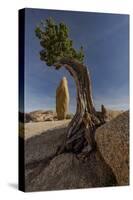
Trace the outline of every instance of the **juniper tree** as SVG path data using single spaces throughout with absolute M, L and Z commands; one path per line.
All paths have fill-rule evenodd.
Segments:
M 91 84 L 90 76 L 87 68 L 84 64 L 84 54 L 82 45 L 78 50 L 73 47 L 73 41 L 69 37 L 69 30 L 65 23 L 58 23 L 60 24 L 55 23 L 53 19 L 49 18 L 44 21 L 41 21 L 40 25 L 36 27 L 35 33 L 39 40 L 42 48 L 40 52 L 40 59 L 46 63 L 49 67 L 53 67 L 56 69 L 61 69 L 59 68 L 64 67 L 68 70 L 75 81 L 77 90 L 77 103 L 76 112 L 73 118 L 69 124 L 67 130 L 67 135 L 65 143 L 62 149 L 66 149 L 73 152 L 78 153 L 86 149 L 86 151 L 90 151 L 95 145 L 94 137 L 94 133 L 95 129 L 99 122 L 97 118 L 96 113 L 93 102 Z

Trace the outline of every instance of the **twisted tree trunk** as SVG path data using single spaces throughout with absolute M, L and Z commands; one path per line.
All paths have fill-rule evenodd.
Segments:
M 78 153 L 82 151 L 88 151 L 92 150 L 95 146 L 94 135 L 95 129 L 99 122 L 97 116 L 96 118 L 96 113 L 93 102 L 91 87 L 91 83 L 90 76 L 86 67 L 86 66 L 83 65 L 72 59 L 65 58 L 61 60 L 60 59 L 60 64 L 56 67 L 57 69 L 63 66 L 68 70 L 75 81 L 77 90 L 77 105 L 76 112 L 72 120 L 68 126 L 67 131 L 67 135 L 65 143 L 65 147 L 68 151 L 72 151 L 76 153 Z

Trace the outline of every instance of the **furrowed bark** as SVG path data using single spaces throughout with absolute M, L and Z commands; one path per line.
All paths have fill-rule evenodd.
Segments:
M 77 103 L 76 112 L 72 120 L 68 126 L 67 131 L 67 135 L 65 143 L 65 147 L 68 151 L 72 151 L 76 153 L 78 153 L 82 151 L 89 151 L 91 150 L 95 147 L 94 134 L 97 125 L 98 125 L 99 121 L 96 115 L 96 113 L 93 102 L 92 93 L 91 82 L 89 73 L 86 67 L 82 64 L 72 59 L 65 58 L 61 60 L 60 59 L 60 64 L 57 68 L 60 66 L 64 66 L 69 72 L 74 79 L 76 84 L 77 92 Z

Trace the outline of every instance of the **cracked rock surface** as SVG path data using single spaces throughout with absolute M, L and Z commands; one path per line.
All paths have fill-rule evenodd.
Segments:
M 101 155 L 97 150 L 93 152 L 84 159 L 79 155 L 72 153 L 63 153 L 59 155 L 55 155 L 57 150 L 60 145 L 62 145 L 65 140 L 66 134 L 66 127 L 62 127 L 54 130 L 49 130 L 39 135 L 30 138 L 25 141 L 25 191 L 29 192 L 32 191 L 55 190 L 68 189 L 84 188 L 95 187 L 99 187 L 112 186 L 117 185 L 116 179 L 110 167 L 106 164 Z

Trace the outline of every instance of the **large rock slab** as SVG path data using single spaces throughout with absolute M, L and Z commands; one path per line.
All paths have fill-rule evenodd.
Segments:
M 115 118 L 109 122 L 102 126 L 96 130 L 96 135 L 95 135 L 97 146 L 101 154 L 105 161 L 112 169 L 114 174 L 115 174 L 118 184 L 119 185 L 128 185 L 129 183 L 129 113 L 130 112 L 126 111 Z
M 64 126 L 53 130 L 48 130 L 40 135 L 35 136 L 25 140 L 25 189 L 27 192 L 30 191 L 56 190 L 67 189 L 84 188 L 99 187 L 112 186 L 116 185 L 116 181 L 115 177 L 110 168 L 105 162 L 99 153 L 100 152 L 94 152 L 89 155 L 87 159 L 83 159 L 81 154 L 80 156 L 72 153 L 63 153 L 59 155 L 56 155 L 57 149 L 65 142 L 66 136 L 66 131 L 67 129 L 65 125 Z
M 53 130 L 49 130 L 45 131 L 41 134 L 40 135 L 36 135 L 26 140 L 25 141 L 25 162 L 26 166 L 28 163 L 33 163 L 37 162 L 41 160 L 44 160 L 53 156 L 56 154 L 58 148 L 64 143 L 66 136 L 67 123 L 66 125 L 65 123 L 63 127 L 63 124 L 62 127 L 58 127 Z
M 37 163 L 37 164 L 34 168 L 26 169 L 26 173 L 27 171 L 25 186 L 26 184 L 26 191 L 35 191 L 56 190 L 69 189 L 86 188 L 97 187 L 114 186 L 116 185 L 116 181 L 115 177 L 110 169 L 106 164 L 101 158 L 97 151 L 96 152 L 91 154 L 89 159 L 88 160 L 83 162 L 83 160 L 79 159 L 75 154 L 69 153 L 59 154 L 61 155 L 56 156 L 52 159 L 48 160 L 47 162 Z

